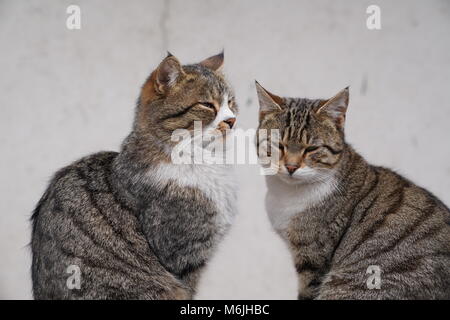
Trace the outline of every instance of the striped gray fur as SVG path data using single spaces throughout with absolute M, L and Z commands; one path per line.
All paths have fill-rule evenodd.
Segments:
M 261 104 L 260 129 L 279 129 L 281 134 L 279 171 L 277 175 L 267 177 L 268 189 L 267 200 L 269 216 L 277 231 L 287 243 L 292 255 L 299 279 L 299 299 L 450 299 L 450 210 L 431 193 L 389 169 L 368 164 L 345 140 L 344 133 L 345 112 L 348 104 L 348 88 L 331 99 L 280 98 L 257 85 Z M 380 289 L 366 284 L 372 275 L 368 270 L 370 266 L 377 266 L 380 271 Z M 323 186 L 328 186 L 320 197 L 314 197 L 315 190 L 323 190 Z M 284 224 L 278 220 L 288 211 L 288 222 Z M 315 171 L 315 176 L 301 175 L 302 170 Z M 314 199 L 305 204 L 301 198 Z M 288 196 L 279 195 L 281 188 Z M 284 167 L 290 164 L 291 174 Z M 276 202 L 271 200 L 276 194 Z
M 236 190 L 224 177 L 233 175 L 230 168 L 211 169 L 200 165 L 176 165 L 171 162 L 170 152 L 175 144 L 169 139 L 174 129 L 192 128 L 194 120 L 207 124 L 213 121 L 226 95 L 230 109 L 237 110 L 232 92 L 219 70 L 223 62 L 223 53 L 195 65 L 181 66 L 176 58 L 171 55 L 165 58 L 144 84 L 138 102 L 133 130 L 124 142 L 120 152 L 101 152 L 83 158 L 57 172 L 35 209 L 32 218 L 33 227 L 31 244 L 33 292 L 36 299 L 188 299 L 194 296 L 200 274 L 228 229 L 235 213 Z M 66 281 L 71 275 L 66 272 L 71 265 L 79 266 L 81 283 L 80 289 L 67 287 Z M 225 121 L 218 130 L 230 127 L 233 123 Z M 180 172 L 179 176 L 173 177 L 172 172 Z M 215 188 L 210 188 L 208 183 L 214 183 Z

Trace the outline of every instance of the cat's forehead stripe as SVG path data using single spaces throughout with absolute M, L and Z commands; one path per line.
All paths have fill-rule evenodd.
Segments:
M 307 140 L 307 130 L 304 128 L 307 127 L 310 119 L 310 113 L 318 107 L 323 100 L 316 100 L 300 98 L 285 98 L 284 100 L 286 108 L 285 118 L 285 132 L 283 135 L 288 139 L 294 139 L 303 141 Z
M 199 76 L 205 79 L 208 84 L 208 88 L 210 89 L 214 96 L 219 97 L 223 96 L 224 94 L 229 93 L 230 89 L 227 84 L 223 78 L 207 68 L 203 66 L 199 65 L 188 65 L 183 67 L 186 71 L 195 75 L 195 76 Z

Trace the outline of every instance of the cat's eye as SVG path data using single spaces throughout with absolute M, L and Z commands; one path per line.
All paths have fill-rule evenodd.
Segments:
M 305 151 L 307 153 L 312 152 L 318 149 L 320 147 L 316 146 L 310 146 L 306 148 Z
M 208 108 L 216 110 L 215 109 L 215 107 L 213 103 L 207 102 L 200 102 L 200 104 Z
M 285 148 L 283 144 L 279 143 L 279 149 L 283 152 Z

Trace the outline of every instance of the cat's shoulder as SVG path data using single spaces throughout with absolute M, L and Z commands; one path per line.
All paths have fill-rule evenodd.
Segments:
M 68 209 L 73 209 L 80 208 L 84 206 L 88 197 L 88 193 L 95 189 L 89 189 L 92 185 L 96 185 L 97 190 L 106 189 L 106 176 L 114 159 L 118 154 L 115 152 L 99 152 L 84 157 L 58 170 L 52 177 L 44 193 L 35 208 L 31 217 L 32 220 L 36 220 L 44 207 L 49 203 L 57 204 L 59 210 L 65 211 Z
M 83 198 L 83 193 L 87 193 L 91 190 L 98 190 L 100 191 L 107 188 L 107 180 L 113 161 L 118 153 L 114 152 L 99 152 L 84 157 L 62 168 L 55 173 L 51 179 L 43 198 L 57 198 L 62 201 L 66 200 L 72 202 L 76 202 Z
M 378 166 L 371 166 L 377 173 L 380 193 L 385 196 L 389 196 L 392 192 L 397 190 L 403 193 L 404 202 L 407 201 L 417 203 L 421 202 L 426 203 L 434 203 L 438 208 L 446 213 L 446 219 L 450 221 L 450 208 L 432 192 L 429 190 L 417 184 L 408 178 L 392 169 Z
M 111 170 L 111 166 L 115 158 L 119 154 L 116 152 L 110 152 L 105 151 L 92 154 L 84 157 L 62 168 L 55 173 L 51 181 L 51 184 L 55 184 L 62 183 L 68 180 L 90 180 L 93 178 L 97 178 L 100 176 L 105 174 Z

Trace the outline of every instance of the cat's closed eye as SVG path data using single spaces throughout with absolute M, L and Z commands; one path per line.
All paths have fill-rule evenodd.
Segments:
M 305 149 L 305 153 L 309 153 L 315 151 L 319 149 L 319 146 L 310 146 Z
M 199 102 L 199 104 L 208 108 L 215 110 L 215 105 L 213 103 L 207 102 Z

